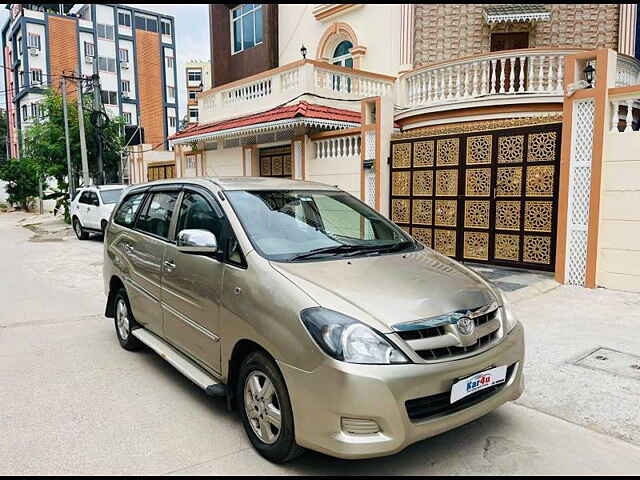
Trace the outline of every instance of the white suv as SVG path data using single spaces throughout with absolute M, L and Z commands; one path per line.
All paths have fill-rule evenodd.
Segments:
M 79 240 L 83 240 L 87 239 L 90 233 L 104 234 L 105 229 L 107 225 L 113 209 L 119 200 L 122 194 L 125 189 L 125 185 L 104 185 L 100 186 L 92 186 L 79 189 L 71 203 L 70 210 L 73 228 Z

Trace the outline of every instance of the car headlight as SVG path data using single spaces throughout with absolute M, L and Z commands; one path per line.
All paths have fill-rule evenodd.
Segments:
M 369 364 L 399 364 L 410 363 L 409 359 L 392 343 L 375 330 L 350 317 L 334 311 L 320 307 L 313 307 L 301 311 L 300 315 L 303 323 L 320 348 L 331 357 L 348 363 Z
M 500 293 L 496 286 L 496 290 L 498 291 L 499 299 L 502 304 L 501 311 L 502 309 L 503 328 L 504 334 L 508 334 L 518 324 L 518 320 L 509 303 L 504 297 L 501 292 Z

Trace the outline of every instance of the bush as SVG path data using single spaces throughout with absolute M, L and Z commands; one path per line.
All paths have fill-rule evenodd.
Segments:
M 11 159 L 0 165 L 0 179 L 7 182 L 6 190 L 9 203 L 17 206 L 24 210 L 28 211 L 39 192 L 39 187 L 37 177 L 37 170 L 33 162 L 26 159 L 19 160 L 15 159 Z

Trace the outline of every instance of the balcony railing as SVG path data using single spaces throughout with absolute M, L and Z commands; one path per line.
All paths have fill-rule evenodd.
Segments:
M 640 61 L 636 58 L 621 54 L 618 54 L 617 58 L 616 73 L 616 87 L 625 87 L 640 84 Z
M 296 98 L 304 94 L 314 94 L 328 98 L 324 100 L 358 99 L 373 96 L 385 96 L 394 94 L 395 77 L 341 67 L 313 60 L 302 60 L 209 90 L 201 94 L 198 99 L 201 104 L 201 123 L 207 123 L 264 111 Z M 345 108 L 360 109 L 354 105 L 350 107 L 343 103 L 335 105 Z
M 400 105 L 417 108 L 426 107 L 498 96 L 502 97 L 523 95 L 536 96 L 559 96 L 563 93 L 564 57 L 578 49 L 524 49 L 492 53 L 444 62 L 416 69 L 403 75 L 400 79 Z

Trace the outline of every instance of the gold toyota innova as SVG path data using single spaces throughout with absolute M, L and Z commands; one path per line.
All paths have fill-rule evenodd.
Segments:
M 130 188 L 115 209 L 104 236 L 104 281 L 107 298 L 106 316 L 114 319 L 118 341 L 128 351 L 147 345 L 210 395 L 226 397 L 229 407 L 236 406 L 250 440 L 261 455 L 274 462 L 286 462 L 308 448 L 341 458 L 364 458 L 393 454 L 413 443 L 465 424 L 520 396 L 523 390 L 523 328 L 498 290 L 473 271 L 423 245 L 361 201 L 335 187 L 293 180 L 239 177 L 164 180 Z

